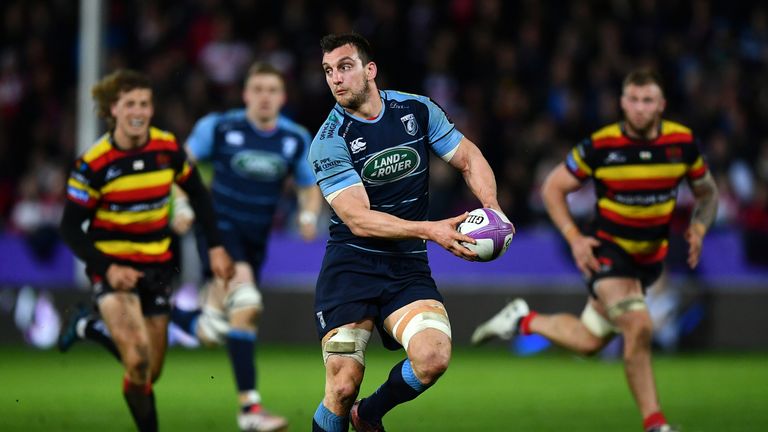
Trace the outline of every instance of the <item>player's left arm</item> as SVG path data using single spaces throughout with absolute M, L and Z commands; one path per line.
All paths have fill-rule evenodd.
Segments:
M 688 182 L 695 198 L 695 203 L 690 223 L 685 235 L 685 239 L 689 244 L 688 263 L 691 268 L 695 268 L 698 265 L 702 248 L 703 239 L 707 231 L 714 221 L 717 213 L 718 201 L 718 191 L 716 182 L 708 170 L 702 177 L 694 180 L 689 179 Z
M 209 249 L 209 254 L 211 269 L 216 276 L 225 280 L 231 279 L 234 275 L 234 265 L 230 257 L 224 248 L 216 224 L 215 215 L 211 198 L 207 189 L 204 185 L 198 171 L 184 158 L 182 168 L 175 179 L 176 184 L 186 193 L 190 204 L 203 230 Z M 183 154 L 183 150 L 179 153 Z
M 463 136 L 452 158 L 449 160 L 449 164 L 460 172 L 471 191 L 480 201 L 483 207 L 492 208 L 496 210 L 501 211 L 497 198 L 497 188 L 494 174 L 489 164 L 477 146 L 470 140 Z

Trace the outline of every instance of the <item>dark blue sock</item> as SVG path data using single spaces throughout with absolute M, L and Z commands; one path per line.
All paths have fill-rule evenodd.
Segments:
M 252 390 L 256 389 L 256 375 L 254 355 L 256 342 L 256 334 L 247 330 L 231 329 L 226 337 L 226 343 L 229 355 L 238 389 L 240 392 Z
M 348 417 L 341 417 L 335 414 L 325 407 L 321 401 L 313 417 L 312 428 L 312 432 L 344 432 L 348 431 Z
M 397 405 L 412 400 L 428 388 L 417 379 L 414 373 L 409 360 L 405 359 L 393 367 L 386 382 L 381 385 L 372 395 L 362 400 L 358 410 L 360 417 L 366 420 L 378 423 L 385 414 Z
M 196 327 L 197 319 L 202 312 L 200 309 L 190 311 L 179 309 L 175 307 L 171 311 L 171 321 L 182 330 L 191 336 L 195 336 L 197 335 L 195 327 Z

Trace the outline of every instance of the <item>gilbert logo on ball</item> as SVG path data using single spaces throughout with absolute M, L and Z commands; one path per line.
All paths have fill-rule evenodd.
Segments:
M 475 239 L 477 243 L 475 244 L 463 243 L 463 245 L 478 254 L 478 261 L 488 262 L 495 259 L 503 255 L 508 248 L 512 240 L 514 232 L 514 227 L 507 217 L 501 212 L 488 208 L 481 208 L 471 211 L 466 219 L 458 227 L 458 231 Z

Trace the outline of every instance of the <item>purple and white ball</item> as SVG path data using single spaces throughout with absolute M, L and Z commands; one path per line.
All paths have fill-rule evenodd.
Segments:
M 487 262 L 495 259 L 503 255 L 508 248 L 512 240 L 514 232 L 514 227 L 507 217 L 501 212 L 488 208 L 480 208 L 471 211 L 466 219 L 458 227 L 458 231 L 475 239 L 478 243 L 474 244 L 463 243 L 464 246 L 478 254 L 478 261 Z

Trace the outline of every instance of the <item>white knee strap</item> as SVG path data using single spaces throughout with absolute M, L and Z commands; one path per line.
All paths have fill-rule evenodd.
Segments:
M 336 332 L 324 343 L 322 348 L 324 364 L 331 355 L 335 355 L 352 358 L 365 367 L 365 351 L 371 335 L 370 331 L 360 328 L 348 328 L 342 327 L 332 331 Z
M 230 291 L 225 299 L 224 303 L 227 313 L 242 308 L 256 308 L 260 310 L 263 308 L 262 296 L 255 284 L 251 283 L 243 282 L 235 285 L 230 288 Z
M 591 303 L 588 303 L 581 315 L 581 321 L 590 332 L 597 337 L 604 338 L 613 333 L 618 333 L 619 329 L 594 309 Z
M 197 323 L 197 332 L 201 339 L 206 343 L 212 343 L 220 345 L 224 344 L 226 335 L 230 329 L 230 325 L 225 314 L 219 310 L 209 306 L 204 306 L 201 314 L 199 315 Z
M 443 308 L 441 312 L 425 311 L 420 312 L 412 316 L 405 325 L 399 341 L 407 352 L 409 343 L 412 337 L 416 334 L 424 330 L 429 328 L 437 330 L 445 334 L 450 339 L 452 334 L 449 320 L 445 312 Z M 397 341 L 398 329 L 403 324 L 403 320 L 410 314 L 406 313 L 393 325 L 392 333 Z

